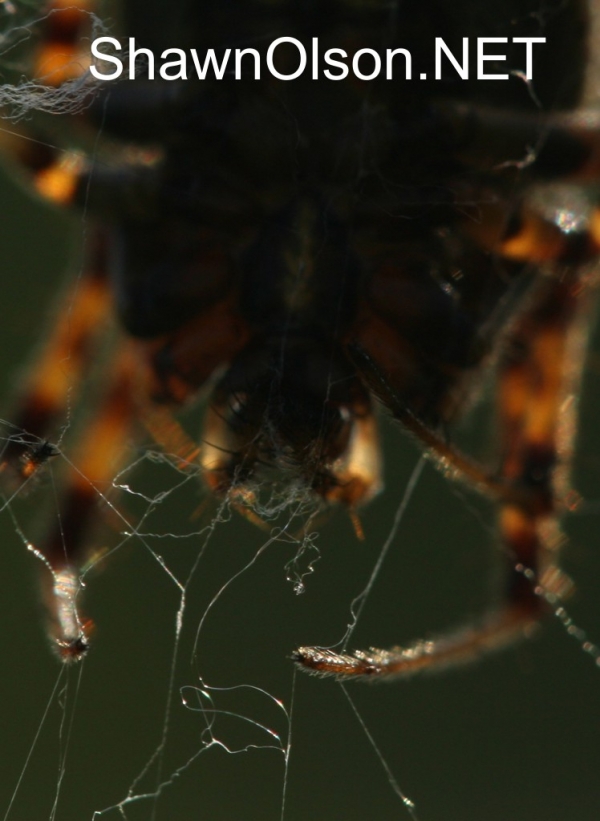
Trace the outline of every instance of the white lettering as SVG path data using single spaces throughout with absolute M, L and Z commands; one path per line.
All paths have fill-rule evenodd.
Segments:
M 160 68 L 159 73 L 162 79 L 167 80 L 176 80 L 178 79 L 187 80 L 187 61 L 186 54 L 183 50 L 176 48 L 171 48 L 162 52 L 161 59 L 165 60 L 169 56 L 174 55 L 178 57 L 176 61 L 165 62 Z M 173 67 L 178 69 L 177 73 L 173 74 L 169 74 L 169 69 Z
M 154 54 L 150 49 L 144 48 L 136 49 L 135 38 L 130 36 L 129 41 L 129 79 L 131 80 L 135 79 L 136 73 L 136 61 L 139 56 L 143 56 L 147 57 L 148 63 L 148 79 L 154 80 L 155 76 L 154 69 Z
M 111 63 L 116 66 L 113 72 L 108 74 L 101 73 L 93 62 L 90 66 L 90 72 L 97 80 L 111 80 L 116 79 L 121 76 L 123 69 L 123 64 L 120 58 L 104 53 L 100 50 L 100 46 L 107 44 L 112 45 L 114 49 L 120 50 L 121 46 L 118 40 L 111 37 L 106 36 L 95 39 L 92 43 L 91 50 L 92 55 L 96 60 Z
M 225 72 L 227 63 L 231 53 L 230 47 L 225 52 L 220 66 L 218 63 L 214 49 L 208 49 L 206 53 L 204 64 L 201 66 L 198 56 L 197 50 L 193 47 L 190 51 L 197 75 L 200 80 L 205 80 L 210 67 L 212 66 L 217 80 L 223 79 Z
M 506 55 L 488 55 L 484 54 L 484 46 L 488 43 L 508 43 L 507 38 L 499 37 L 479 37 L 477 40 L 477 78 L 485 80 L 505 80 L 509 79 L 509 74 L 485 74 L 484 65 L 484 61 L 489 61 L 493 60 L 502 61 L 506 61 Z
M 280 37 L 273 42 L 269 47 L 267 54 L 267 63 L 270 73 L 278 79 L 286 81 L 295 79 L 301 75 L 305 69 L 307 64 L 307 56 L 306 51 L 302 43 L 295 38 L 289 37 Z M 274 65 L 273 55 L 278 45 L 288 42 L 292 44 L 298 49 L 300 56 L 300 63 L 298 68 L 294 73 L 285 75 L 278 72 Z
M 454 67 L 461 79 L 468 80 L 469 70 L 468 37 L 463 37 L 463 47 L 462 66 L 456 59 L 445 43 L 442 37 L 435 37 L 435 79 L 439 81 L 442 77 L 441 66 L 441 56 L 443 51 Z
M 357 51 L 354 55 L 352 62 L 352 66 L 355 76 L 362 80 L 371 80 L 377 77 L 381 71 L 381 59 L 379 55 L 374 49 L 364 48 Z M 360 70 L 359 65 L 360 59 L 362 55 L 368 55 L 372 57 L 374 61 L 374 70 L 369 74 L 363 74 Z
M 332 48 L 325 53 L 324 58 L 325 63 L 335 68 L 341 69 L 341 74 L 333 74 L 329 69 L 325 69 L 323 73 L 330 80 L 336 81 L 345 79 L 349 73 L 349 69 L 347 65 L 340 60 L 336 60 L 332 55 L 338 55 L 345 59 L 348 55 L 343 49 L 337 48 Z
M 532 43 L 546 43 L 546 37 L 516 37 L 512 39 L 514 43 L 526 43 L 526 65 L 525 76 L 527 80 L 532 80 Z
M 394 50 L 388 49 L 386 51 L 386 79 L 393 79 L 393 59 L 395 55 L 402 54 L 405 59 L 405 79 L 409 81 L 412 77 L 412 65 L 410 52 L 405 49 L 399 48 Z
M 261 73 L 260 60 L 260 55 L 258 51 L 252 48 L 248 48 L 244 49 L 236 49 L 235 54 L 235 80 L 241 80 L 241 58 L 246 54 L 251 54 L 254 58 L 254 80 L 260 80 Z

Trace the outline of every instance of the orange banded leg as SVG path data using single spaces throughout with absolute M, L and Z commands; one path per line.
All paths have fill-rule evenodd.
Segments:
M 56 87 L 83 74 L 89 66 L 89 38 L 91 31 L 91 14 L 92 0 L 55 0 L 45 5 L 45 15 L 40 23 L 41 41 L 34 56 L 32 73 L 41 86 Z M 46 136 L 30 126 L 12 124 L 9 117 L 0 131 L 0 149 L 31 175 L 34 187 L 44 197 L 59 205 L 69 205 L 75 198 L 79 179 L 82 175 L 85 164 L 79 152 L 59 151 Z
M 419 419 L 396 394 L 386 378 L 367 351 L 357 343 L 349 343 L 348 352 L 362 374 L 369 382 L 370 387 L 405 429 L 445 475 L 454 480 L 465 482 L 497 502 L 510 502 L 521 503 L 526 502 L 529 495 L 527 488 L 520 488 L 511 484 L 498 474 L 493 473 L 483 465 L 467 456 L 445 440 L 442 434 Z
M 544 264 L 560 262 L 575 265 L 595 258 L 600 252 L 600 207 L 579 201 L 573 206 L 564 195 L 556 197 L 556 191 L 550 186 L 540 188 L 538 195 L 546 198 L 546 204 L 526 203 L 516 212 L 505 203 L 485 204 L 478 206 L 479 218 L 477 222 L 470 221 L 463 225 L 463 230 L 475 239 L 479 245 L 506 258 L 521 262 Z M 543 207 L 548 216 L 539 211 Z M 580 209 L 575 216 L 574 209 Z
M 92 418 L 86 426 L 75 448 L 76 458 L 68 471 L 63 492 L 59 500 L 59 518 L 35 552 L 50 571 L 50 577 L 45 573 L 43 579 L 43 597 L 48 619 L 48 634 L 54 648 L 65 662 L 77 660 L 87 651 L 92 624 L 80 615 L 78 598 L 81 590 L 81 572 L 92 556 L 86 536 L 97 506 L 118 471 L 123 459 L 124 442 L 129 433 L 136 408 L 133 397 L 132 383 L 135 372 L 135 358 L 131 349 L 126 345 L 111 369 L 111 378 Z
M 79 203 L 83 203 L 89 175 L 88 162 L 80 151 L 65 151 L 55 147 L 45 134 L 37 129 L 9 123 L 0 128 L 0 148 L 3 154 L 12 159 L 12 168 L 22 169 L 26 180 L 42 197 L 59 206 L 68 206 Z
M 500 367 L 499 402 L 502 431 L 502 473 L 514 485 L 530 488 L 533 502 L 526 506 L 504 506 L 500 512 L 500 528 L 507 546 L 517 563 L 513 584 L 517 588 L 529 588 L 523 581 L 523 575 L 535 580 L 537 591 L 554 598 L 565 594 L 569 584 L 556 565 L 558 550 L 563 540 L 556 521 L 557 498 L 564 498 L 567 490 L 567 474 L 574 428 L 572 401 L 581 363 L 580 334 L 576 317 L 582 292 L 579 275 L 567 270 L 561 278 L 549 278 L 542 283 L 533 307 L 517 321 Z
M 102 218 L 111 223 L 121 218 L 140 217 L 140 202 L 151 202 L 159 180 L 157 167 L 160 159 L 160 152 L 140 149 L 137 153 L 129 145 L 129 157 L 122 155 L 121 162 L 109 167 L 96 160 L 92 164 L 84 152 L 73 150 L 62 150 L 54 146 L 43 131 L 28 129 L 20 125 L 0 128 L 0 148 L 3 154 L 9 156 L 17 168 L 22 170 L 26 179 L 41 196 L 58 206 L 85 209 L 88 214 Z
M 46 5 L 46 15 L 41 24 L 42 40 L 35 57 L 34 76 L 40 79 L 45 85 L 60 86 L 66 81 L 80 77 L 89 68 L 90 60 L 89 38 L 92 30 L 92 10 L 95 4 L 92 0 L 54 0 Z
M 80 136 L 89 150 L 93 145 L 94 157 L 91 161 L 84 150 L 63 150 L 57 146 L 61 136 L 60 123 L 63 104 L 65 115 L 72 111 L 58 99 L 53 109 L 53 97 L 47 107 L 58 118 L 59 128 L 51 127 L 49 120 L 24 123 L 22 115 L 12 117 L 9 106 L 1 112 L 7 118 L 0 132 L 0 148 L 3 154 L 12 159 L 11 165 L 25 172 L 26 179 L 41 196 L 59 206 L 85 208 L 86 212 L 111 222 L 130 216 L 140 218 L 140 202 L 150 202 L 159 184 L 159 175 L 153 172 L 163 156 L 159 149 L 146 145 L 149 133 L 156 135 L 157 129 L 172 129 L 172 120 L 187 102 L 180 83 L 175 90 L 169 82 L 149 83 L 132 91 L 128 84 L 119 85 L 105 94 L 96 89 L 87 96 L 75 95 L 74 113 L 83 112 L 80 122 Z M 42 22 L 42 43 L 35 60 L 34 75 L 39 77 L 41 87 L 56 87 L 84 73 L 89 66 L 89 49 L 93 18 L 93 0 L 55 0 L 47 6 L 47 15 Z M 94 131 L 94 126 L 126 140 L 126 144 L 112 146 L 113 161 L 107 166 L 97 154 L 98 141 Z M 42 102 L 38 107 L 32 101 L 31 110 L 46 110 Z
M 12 414 L 11 419 L 18 432 L 10 436 L 0 455 L 0 472 L 11 482 L 22 483 L 32 475 L 39 464 L 57 451 L 46 440 L 57 435 L 57 424 L 64 425 L 68 417 L 68 407 L 77 395 L 79 387 L 92 356 L 97 338 L 100 334 L 110 306 L 110 299 L 104 273 L 104 244 L 98 237 L 91 251 L 88 271 L 75 285 L 58 316 L 48 340 L 29 373 Z
M 421 641 L 404 648 L 336 653 L 332 650 L 315 647 L 301 647 L 292 656 L 300 668 L 312 673 L 341 679 L 359 677 L 373 679 L 407 675 L 418 671 L 471 661 L 481 655 L 529 634 L 548 609 L 547 602 L 553 603 L 568 591 L 569 583 L 556 564 L 562 539 L 556 520 L 559 493 L 563 492 L 573 426 L 565 418 L 565 402 L 576 378 L 576 370 L 581 358 L 573 355 L 573 339 L 576 334 L 575 314 L 582 291 L 578 275 L 571 270 L 561 277 L 549 276 L 542 279 L 529 307 L 518 319 L 506 343 L 508 351 L 499 370 L 501 459 L 499 480 L 524 495 L 521 500 L 500 502 L 499 528 L 511 565 L 504 605 L 478 625 L 467 627 L 432 640 Z

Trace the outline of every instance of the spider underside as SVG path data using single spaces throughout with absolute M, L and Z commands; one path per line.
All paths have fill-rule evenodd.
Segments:
M 584 88 L 584 3 L 552 3 L 542 28 L 571 66 L 568 83 L 543 62 L 537 92 L 545 108 L 540 114 L 521 79 L 489 84 L 484 95 L 476 83 L 332 83 L 260 81 L 123 82 L 92 90 L 75 125 L 82 134 L 110 139 L 113 153 L 93 159 L 51 148 L 34 128 L 17 127 L 40 142 L 4 138 L 6 152 L 28 172 L 38 192 L 63 205 L 84 208 L 95 226 L 87 245 L 87 266 L 19 398 L 13 419 L 19 432 L 4 449 L 2 471 L 18 488 L 55 452 L 49 444 L 88 367 L 108 313 L 116 312 L 124 332 L 103 391 L 63 487 L 60 528 L 50 532 L 38 549 L 46 564 L 44 591 L 51 641 L 63 660 L 77 660 L 88 648 L 90 625 L 80 616 L 78 578 L 90 552 L 85 534 L 95 514 L 98 487 L 111 481 L 124 439 L 140 419 L 159 444 L 189 466 L 200 464 L 209 489 L 243 512 L 253 508 L 257 487 L 274 472 L 299 482 L 322 506 L 341 504 L 353 513 L 382 487 L 375 404 L 381 404 L 449 476 L 494 499 L 507 565 L 505 604 L 475 625 L 404 648 L 337 653 L 329 649 L 302 646 L 293 655 L 301 669 L 339 677 L 380 678 L 465 661 L 531 632 L 538 619 L 570 588 L 557 563 L 562 537 L 556 520 L 566 502 L 586 313 L 600 241 L 600 221 L 590 192 L 599 170 L 598 118 L 572 113 Z M 466 0 L 450 15 L 434 0 L 391 25 L 387 3 L 330 3 L 319 17 L 283 1 L 272 9 L 259 2 L 237 3 L 235 33 L 225 12 L 207 5 L 192 29 L 197 47 L 223 47 L 243 36 L 319 36 L 324 47 L 386 47 L 413 39 L 422 52 L 434 17 L 449 44 L 472 31 L 488 34 L 489 20 Z M 497 462 L 490 469 L 459 452 L 447 432 L 474 402 L 485 371 L 495 369 Z M 88 11 L 55 3 L 50 9 L 37 60 L 38 74 L 57 51 L 62 56 L 44 82 L 64 82 L 74 64 L 81 67 Z M 186 437 L 172 414 L 193 400 L 215 380 L 199 446 Z M 538 35 L 528 2 L 514 1 L 514 35 Z M 517 70 L 524 52 L 514 49 L 507 62 Z M 282 49 L 280 70 L 294 58 Z M 530 156 L 529 163 L 505 162 Z

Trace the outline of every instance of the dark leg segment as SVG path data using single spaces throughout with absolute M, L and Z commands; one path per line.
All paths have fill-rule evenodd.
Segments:
M 57 318 L 48 340 L 29 373 L 22 388 L 11 418 L 17 431 L 10 436 L 0 455 L 0 471 L 9 482 L 19 484 L 27 480 L 46 456 L 54 455 L 45 444 L 47 439 L 58 437 L 57 425 L 64 426 L 68 416 L 68 407 L 77 397 L 85 372 L 88 367 L 110 306 L 110 300 L 104 273 L 105 265 L 103 241 L 97 236 L 91 247 L 87 271 L 76 283 Z
M 504 342 L 505 352 L 499 363 L 500 416 L 499 420 L 500 462 L 496 486 L 512 488 L 512 495 L 494 494 L 500 505 L 499 520 L 500 531 L 511 565 L 505 605 L 475 627 L 471 626 L 433 640 L 420 641 L 411 646 L 386 651 L 374 649 L 347 654 L 314 647 L 300 647 L 293 656 L 300 668 L 318 674 L 346 678 L 360 677 L 374 679 L 411 674 L 415 672 L 468 661 L 530 633 L 539 619 L 558 598 L 568 592 L 569 583 L 557 566 L 558 552 L 562 539 L 556 520 L 566 488 L 566 476 L 573 426 L 568 410 L 581 364 L 581 351 L 575 348 L 579 331 L 576 314 L 583 291 L 577 270 L 566 268 L 564 272 L 541 275 L 529 305 L 516 320 Z M 437 453 L 434 441 L 418 436 L 430 450 Z M 409 431 L 419 433 L 409 421 Z M 442 451 L 442 459 L 453 456 Z
M 68 474 L 65 489 L 59 501 L 59 518 L 37 551 L 52 574 L 44 582 L 44 600 L 47 612 L 49 636 L 55 649 L 64 661 L 78 660 L 87 650 L 92 623 L 80 617 L 77 599 L 81 588 L 81 572 L 92 553 L 85 539 L 96 509 L 108 489 L 123 460 L 124 443 L 131 426 L 135 409 L 132 386 L 135 364 L 131 349 L 125 347 L 111 371 L 110 381 L 93 417 L 87 425 L 75 450 L 77 457 Z

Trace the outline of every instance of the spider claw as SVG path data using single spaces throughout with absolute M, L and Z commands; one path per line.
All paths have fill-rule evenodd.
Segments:
M 53 584 L 46 597 L 46 604 L 50 620 L 48 630 L 52 645 L 60 659 L 65 663 L 71 663 L 81 660 L 88 651 L 90 644 L 90 636 L 95 626 L 91 620 L 81 618 L 77 609 L 77 597 L 82 585 L 78 573 L 70 567 L 66 567 L 58 571 L 52 570 Z
M 301 670 L 322 677 L 334 677 L 340 680 L 362 676 L 370 676 L 377 672 L 368 655 L 359 651 L 353 654 L 339 654 L 327 648 L 315 647 L 299 647 L 292 655 L 292 659 Z

